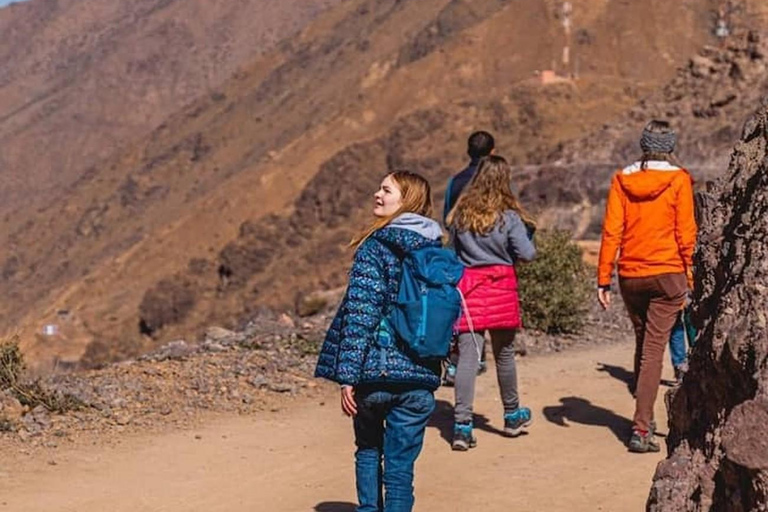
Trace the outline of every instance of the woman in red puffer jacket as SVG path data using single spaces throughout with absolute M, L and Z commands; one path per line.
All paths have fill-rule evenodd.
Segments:
M 490 156 L 481 160 L 478 169 L 447 219 L 457 255 L 467 268 L 458 286 L 465 300 L 465 312 L 457 323 L 459 355 L 455 380 L 455 416 L 453 450 L 465 451 L 477 444 L 472 432 L 472 420 L 475 380 L 484 342 L 484 331 L 489 330 L 504 410 L 504 433 L 512 438 L 521 434 L 532 422 L 530 409 L 519 405 L 514 347 L 515 334 L 521 325 L 515 265 L 518 261 L 531 261 L 537 253 L 531 239 L 534 223 L 521 207 L 511 191 L 511 169 L 505 159 L 497 156 Z

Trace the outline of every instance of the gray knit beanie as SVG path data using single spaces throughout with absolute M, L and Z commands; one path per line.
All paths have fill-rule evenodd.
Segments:
M 673 153 L 676 145 L 676 135 L 674 131 L 670 131 L 666 133 L 651 132 L 649 130 L 650 122 L 643 132 L 640 141 L 640 147 L 644 153 Z

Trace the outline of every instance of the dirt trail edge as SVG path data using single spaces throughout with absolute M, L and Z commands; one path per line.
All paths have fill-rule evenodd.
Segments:
M 219 417 L 193 430 L 127 437 L 115 448 L 98 446 L 43 452 L 26 458 L 16 455 L 0 460 L 0 511 L 92 512 L 196 512 L 286 511 L 353 512 L 355 499 L 351 424 L 339 411 L 335 389 L 330 386 L 323 406 L 320 399 L 302 400 L 278 413 Z M 427 432 L 425 447 L 416 470 L 416 510 L 427 511 L 643 511 L 655 467 L 662 454 L 638 455 L 627 453 L 624 442 L 634 406 L 626 386 L 633 348 L 625 343 L 519 360 L 523 402 L 534 410 L 535 420 L 529 435 L 511 440 L 498 435 L 501 414 L 494 374 L 486 374 L 478 379 L 476 406 L 479 446 L 468 453 L 452 453 L 450 447 L 452 389 L 441 388 L 437 394 L 438 408 Z M 667 425 L 662 399 L 658 399 L 656 411 L 659 425 Z

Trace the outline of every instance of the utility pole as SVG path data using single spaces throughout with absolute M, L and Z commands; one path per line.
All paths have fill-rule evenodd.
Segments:
M 571 48 L 571 33 L 572 23 L 573 5 L 569 0 L 562 3 L 562 20 L 565 37 L 565 44 L 562 55 L 562 63 L 565 71 L 569 70 L 571 58 L 570 54 Z

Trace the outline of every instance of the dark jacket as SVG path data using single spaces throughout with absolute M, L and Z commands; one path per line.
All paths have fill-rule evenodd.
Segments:
M 472 159 L 467 167 L 449 180 L 445 194 L 443 218 L 444 225 L 451 208 L 455 206 L 458 199 L 464 189 L 472 179 L 478 167 L 480 159 Z
M 412 214 L 405 214 L 392 222 L 389 226 L 377 231 L 357 249 L 349 278 L 348 289 L 324 341 L 314 375 L 342 384 L 374 386 L 404 385 L 435 390 L 439 385 L 440 362 L 431 361 L 420 361 L 408 357 L 399 341 L 394 341 L 393 333 L 384 336 L 380 335 L 381 321 L 389 307 L 396 300 L 402 269 L 402 265 L 397 253 L 403 253 L 429 246 L 441 247 L 439 224 L 429 219 Z

